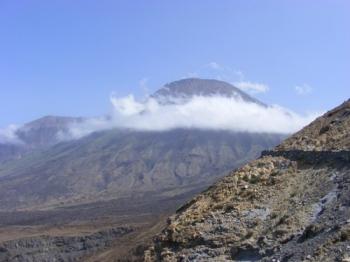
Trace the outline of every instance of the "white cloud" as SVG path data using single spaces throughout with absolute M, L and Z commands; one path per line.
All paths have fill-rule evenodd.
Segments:
M 127 116 L 138 114 L 142 112 L 145 108 L 145 104 L 136 101 L 133 95 L 130 95 L 126 97 L 118 98 L 114 96 L 111 97 L 110 100 L 114 108 L 114 110 L 122 115 Z M 148 99 L 151 100 L 153 99 Z
M 238 82 L 235 82 L 234 85 L 244 91 L 252 93 L 264 93 L 268 91 L 269 89 L 269 88 L 266 84 L 250 82 L 251 81 L 242 81 Z
M 79 124 L 75 124 L 71 126 L 70 133 L 75 139 L 86 135 L 92 132 L 102 130 L 114 128 L 123 128 L 147 131 L 162 131 L 177 128 L 190 128 L 220 130 L 227 130 L 241 132 L 256 132 L 279 133 L 287 134 L 297 131 L 310 122 L 320 114 L 299 115 L 291 111 L 278 106 L 263 107 L 253 103 L 248 103 L 239 99 L 222 97 L 204 97 L 198 96 L 193 98 L 189 101 L 178 104 L 159 104 L 153 97 L 143 101 L 138 101 L 131 95 L 129 96 L 120 98 L 116 97 L 111 97 L 111 101 L 113 109 L 109 117 L 93 118 Z
M 220 65 L 216 62 L 211 62 L 207 64 L 208 67 L 212 69 L 217 70 L 222 69 L 222 66 Z
M 18 137 L 16 133 L 17 129 L 18 131 L 18 126 L 14 125 L 10 125 L 5 128 L 0 129 L 0 144 L 19 144 L 23 143 Z
M 301 85 L 295 86 L 295 90 L 298 95 L 306 95 L 311 93 L 312 91 L 312 87 L 307 84 L 305 84 Z
M 235 70 L 234 73 L 239 79 L 240 83 L 241 82 L 244 80 L 245 76 L 243 72 L 239 70 Z
M 243 90 L 252 94 L 263 93 L 269 91 L 269 86 L 265 84 L 253 82 L 247 80 L 245 74 L 241 70 L 237 70 L 230 67 L 222 65 L 214 61 L 206 64 L 202 66 L 202 69 L 210 69 L 208 70 L 199 70 L 200 74 L 196 72 L 196 77 L 200 77 L 199 76 L 207 78 L 211 78 L 232 83 L 239 88 Z

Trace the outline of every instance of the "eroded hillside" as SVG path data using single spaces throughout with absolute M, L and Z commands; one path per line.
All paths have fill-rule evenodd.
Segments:
M 319 118 L 304 129 L 284 142 L 273 151 L 264 152 L 262 157 L 233 172 L 179 209 L 175 215 L 169 218 L 167 227 L 154 240 L 154 244 L 145 253 L 145 261 L 346 261 L 350 261 L 350 154 L 349 150 L 350 140 L 350 100 Z

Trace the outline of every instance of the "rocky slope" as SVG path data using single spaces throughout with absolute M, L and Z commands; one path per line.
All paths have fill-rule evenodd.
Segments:
M 314 151 L 326 151 L 330 150 L 334 151 L 345 150 L 349 150 L 350 146 L 350 101 L 347 101 L 338 107 L 328 112 L 323 116 L 319 118 L 303 129 L 299 132 L 287 139 L 279 146 L 276 149 L 281 151 L 297 149 L 297 150 Z
M 349 133 L 350 113 L 350 100 L 337 108 L 325 114 L 300 132 L 288 139 L 274 150 L 264 152 L 260 158 L 236 170 L 190 201 L 177 211 L 175 215 L 169 218 L 167 227 L 154 239 L 154 243 L 145 253 L 144 261 L 346 261 L 350 261 L 350 140 Z

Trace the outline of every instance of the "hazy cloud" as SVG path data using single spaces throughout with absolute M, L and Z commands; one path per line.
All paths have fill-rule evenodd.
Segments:
M 210 68 L 216 70 L 224 68 L 216 62 L 211 62 L 206 65 Z
M 307 84 L 305 84 L 301 85 L 295 86 L 295 90 L 298 95 L 306 95 L 311 93 L 312 91 L 312 87 Z
M 266 84 L 250 82 L 251 81 L 242 81 L 238 82 L 235 82 L 234 85 L 244 91 L 252 93 L 264 93 L 268 91 L 269 89 L 269 88 Z
M 0 144 L 21 144 L 22 142 L 17 136 L 16 131 L 18 130 L 18 126 L 14 125 L 10 125 L 5 128 L 0 129 Z
M 143 78 L 139 81 L 139 86 L 144 94 L 147 95 L 151 94 L 150 93 L 150 90 L 148 86 L 148 84 L 149 78 L 145 77 Z
M 245 77 L 244 73 L 242 71 L 238 70 L 234 70 L 235 75 L 238 77 L 240 82 L 242 82 Z
M 244 101 L 233 98 L 219 97 L 205 97 L 197 96 L 188 101 L 178 104 L 160 104 L 154 99 L 150 98 L 143 101 L 138 101 L 131 95 L 124 97 L 118 97 L 112 96 L 110 99 L 113 107 L 112 111 L 108 117 L 94 118 L 81 123 L 72 125 L 70 134 L 75 138 L 81 137 L 95 131 L 114 128 L 123 128 L 147 131 L 163 131 L 178 128 L 191 128 L 221 130 L 228 130 L 241 132 L 291 133 L 297 131 L 310 122 L 319 114 L 310 114 L 303 116 L 278 106 L 263 107 L 253 103 L 248 103 Z
M 237 70 L 227 66 L 222 65 L 214 61 L 211 62 L 203 66 L 211 71 L 206 73 L 201 71 L 201 76 L 203 73 L 203 77 L 207 77 L 228 82 L 232 84 L 246 92 L 253 94 L 262 93 L 269 91 L 269 86 L 265 84 L 256 82 L 252 82 L 246 79 L 245 74 L 241 70 Z M 200 75 L 197 72 L 196 76 Z

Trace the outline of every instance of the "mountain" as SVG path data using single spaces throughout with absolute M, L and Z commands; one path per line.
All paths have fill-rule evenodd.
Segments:
M 208 97 L 217 96 L 236 99 L 239 99 L 245 102 L 258 104 L 258 105 L 266 107 L 266 105 L 258 100 L 250 96 L 227 82 L 211 79 L 188 78 L 168 83 L 162 88 L 155 92 L 151 97 L 152 97 L 163 103 L 172 103 L 181 101 L 189 99 L 193 97 L 198 96 Z
M 94 254 L 94 261 L 105 260 L 105 255 L 111 257 L 122 257 L 134 247 L 147 241 L 163 225 L 165 217 L 175 211 L 177 207 L 230 171 L 259 156 L 262 150 L 276 146 L 286 135 L 276 134 L 239 132 L 197 129 L 175 129 L 164 131 L 145 131 L 116 128 L 92 133 L 82 138 L 63 142 L 56 141 L 58 132 L 69 132 L 69 123 L 84 120 L 46 118 L 27 125 L 28 129 L 18 133 L 28 147 L 32 144 L 41 148 L 24 155 L 19 159 L 0 164 L 0 255 L 8 259 L 20 256 L 25 260 L 40 261 L 50 260 L 53 256 L 56 260 L 73 260 Z M 166 97 L 170 101 L 197 96 L 230 96 L 251 103 L 261 103 L 228 84 L 213 80 L 187 79 L 168 84 L 153 95 L 154 98 Z M 83 253 L 78 247 L 82 245 L 86 247 Z
M 338 107 L 330 111 L 299 132 L 287 139 L 272 151 L 264 151 L 261 157 L 233 171 L 177 210 L 176 214 L 170 217 L 164 230 L 154 238 L 153 245 L 145 251 L 145 261 L 350 261 L 350 176 L 350 99 Z
M 0 166 L 0 210 L 13 210 L 33 207 L 40 208 L 54 207 L 71 203 L 75 204 L 109 199 L 147 194 L 165 196 L 201 190 L 230 170 L 258 156 L 261 151 L 277 144 L 284 135 L 260 133 L 250 133 L 193 129 L 176 129 L 161 132 L 139 131 L 118 128 L 94 133 L 81 139 L 59 143 L 59 134 L 69 132 L 69 125 L 84 120 L 80 118 L 56 117 L 48 116 L 24 125 L 16 133 L 27 150 L 41 149 L 13 162 L 9 162 Z M 171 99 L 201 95 L 207 97 L 213 95 L 227 97 L 232 96 L 250 103 L 260 103 L 233 86 L 222 81 L 197 79 L 185 79 L 168 84 L 156 92 L 153 97 L 167 97 Z
M 83 118 L 71 117 L 50 116 L 46 116 L 41 118 L 34 121 L 28 123 L 19 128 L 16 133 L 19 139 L 23 141 L 27 146 L 34 148 L 42 147 L 46 147 L 60 142 L 59 135 L 61 133 L 63 134 L 67 132 L 70 125 L 74 123 L 78 123 L 83 121 Z
M 181 129 L 162 132 L 144 132 L 113 130 L 96 133 L 79 140 L 59 144 L 47 150 L 25 157 L 21 160 L 0 167 L 0 210 L 5 210 L 35 206 L 57 205 L 61 203 L 94 201 L 114 197 L 124 197 L 137 194 L 155 194 L 159 195 L 176 194 L 188 191 L 203 189 L 216 179 L 232 169 L 257 156 L 262 150 L 277 144 L 282 136 L 263 134 L 233 133 L 222 131 L 188 130 Z
M 25 124 L 18 129 L 15 134 L 21 143 L 14 144 L 12 143 L 0 143 L 0 164 L 10 160 L 22 158 L 25 155 L 34 151 L 47 148 L 60 142 L 62 137 L 69 137 L 69 127 L 74 124 L 82 123 L 85 119 L 81 117 L 46 116 Z M 167 103 L 180 103 L 188 101 L 188 99 L 198 96 L 206 97 L 217 96 L 228 98 L 238 99 L 245 102 L 254 103 L 266 107 L 266 105 L 258 100 L 252 97 L 230 84 L 223 81 L 209 79 L 189 78 L 172 82 L 167 84 L 150 96 L 162 104 Z
M 31 122 L 25 124 L 16 130 L 15 134 L 21 143 L 12 144 L 10 143 L 0 143 L 0 164 L 7 161 L 14 159 L 18 159 L 24 156 L 25 154 L 30 153 L 36 150 L 46 148 L 60 142 L 59 134 L 63 135 L 68 132 L 68 129 L 71 124 L 76 123 L 83 121 L 83 118 L 64 117 L 56 116 L 46 116 Z

